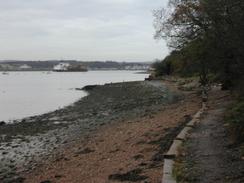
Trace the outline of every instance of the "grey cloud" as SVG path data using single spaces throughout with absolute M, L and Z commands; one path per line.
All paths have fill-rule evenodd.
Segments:
M 0 49 L 1 59 L 57 59 L 61 58 L 87 60 L 102 60 L 111 59 L 116 60 L 141 61 L 164 57 L 168 51 L 163 43 L 157 43 L 153 38 L 154 31 L 152 25 L 153 18 L 151 11 L 156 8 L 163 6 L 168 0 L 156 0 L 152 1 L 146 0 L 43 0 L 39 1 L 33 0 L 11 0 L 1 2 L 0 11 L 0 38 L 4 43 L 4 47 Z

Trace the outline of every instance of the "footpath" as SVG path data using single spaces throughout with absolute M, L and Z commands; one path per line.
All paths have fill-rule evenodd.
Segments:
M 224 121 L 224 114 L 230 103 L 230 98 L 228 94 L 224 92 L 217 89 L 214 89 L 209 96 L 208 108 L 200 121 L 191 132 L 188 138 L 184 144 L 182 149 L 183 153 L 179 159 L 181 165 L 175 165 L 178 169 L 178 173 L 180 172 L 179 182 L 198 183 L 239 183 L 244 182 L 244 161 L 242 160 L 240 148 L 232 142 L 227 130 L 226 125 Z

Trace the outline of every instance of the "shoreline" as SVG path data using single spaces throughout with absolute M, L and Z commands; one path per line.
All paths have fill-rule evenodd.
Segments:
M 126 182 L 161 182 L 163 166 L 163 154 L 167 151 L 176 135 L 183 127 L 201 106 L 201 101 L 195 91 L 191 92 L 185 92 L 181 91 L 180 93 L 184 94 L 184 98 L 173 103 L 161 104 L 159 109 L 137 117 L 132 119 L 130 118 L 103 126 L 85 139 L 81 138 L 69 144 L 60 152 L 39 166 L 34 170 L 21 175 L 26 183 L 43 182 L 55 182 L 60 183 L 65 182 L 78 183 L 97 182 L 101 183 Z M 171 82 L 164 83 L 160 81 L 153 87 L 158 87 L 165 84 L 171 91 L 179 91 Z
M 92 71 L 86 74 L 84 73 L 65 74 L 55 73 L 49 74 L 40 72 L 36 73 L 35 72 L 31 73 L 19 72 L 11 74 L 8 76 L 0 78 L 2 84 L 3 84 L 0 90 L 1 95 L 0 96 L 1 105 L 0 110 L 0 121 L 7 123 L 17 122 L 21 119 L 33 116 L 41 115 L 64 107 L 70 105 L 78 100 L 85 95 L 83 91 L 76 91 L 75 88 L 80 87 L 80 88 L 86 85 L 95 84 L 103 84 L 112 82 L 135 81 L 140 81 L 144 80 L 147 74 L 142 75 L 136 74 L 132 71 L 105 71 L 107 72 L 99 71 Z
M 0 142 L 1 146 L 0 151 L 1 156 L 0 179 L 8 181 L 9 180 L 18 178 L 22 172 L 30 171 L 38 165 L 40 161 L 51 155 L 55 151 L 74 141 L 82 136 L 84 138 L 93 133 L 104 126 L 109 126 L 120 121 L 124 121 L 148 115 L 153 111 L 159 110 L 165 104 L 174 102 L 178 98 L 173 93 L 169 92 L 167 88 L 157 82 L 129 82 L 109 84 L 98 86 L 91 90 L 89 95 L 71 105 L 59 110 L 37 116 L 30 117 L 22 119 L 20 123 L 0 125 L 0 131 L 1 137 Z

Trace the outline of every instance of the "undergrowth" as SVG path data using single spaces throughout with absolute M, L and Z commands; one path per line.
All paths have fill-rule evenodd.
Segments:
M 226 115 L 225 116 L 225 120 L 228 124 L 230 133 L 233 138 L 234 142 L 238 144 L 244 143 L 244 98 L 242 98 L 232 104 L 227 111 Z

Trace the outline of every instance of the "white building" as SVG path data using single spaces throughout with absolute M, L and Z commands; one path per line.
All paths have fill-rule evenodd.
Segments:
M 24 64 L 20 66 L 19 69 L 24 70 L 31 69 L 32 67 L 26 64 Z
M 53 69 L 53 71 L 67 71 L 70 66 L 70 64 L 68 63 L 59 63 L 59 64 L 54 66 Z

